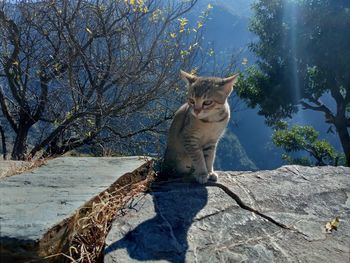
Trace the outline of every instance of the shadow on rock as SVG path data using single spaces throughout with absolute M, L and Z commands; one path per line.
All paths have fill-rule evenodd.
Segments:
M 187 237 L 188 230 L 193 222 L 196 215 L 207 203 L 208 197 L 207 189 L 203 186 L 191 183 L 187 184 L 168 184 L 156 189 L 151 193 L 156 214 L 156 216 L 140 224 L 121 239 L 107 247 L 104 252 L 106 255 L 119 249 L 126 249 L 131 259 L 140 261 L 157 260 L 166 260 L 170 262 L 185 262 L 186 253 L 188 248 Z

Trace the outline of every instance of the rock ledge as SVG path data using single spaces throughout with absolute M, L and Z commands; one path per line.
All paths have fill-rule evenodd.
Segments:
M 137 261 L 158 262 L 315 262 L 349 262 L 350 234 L 350 168 L 342 167 L 318 167 L 284 166 L 276 170 L 252 172 L 220 172 L 218 184 L 204 186 L 188 183 L 155 184 L 151 193 L 140 195 L 128 205 L 114 222 L 106 242 L 104 262 L 133 262 Z M 327 234 L 324 225 L 336 216 L 340 216 L 340 224 L 338 230 Z M 249 207 L 258 212 L 252 212 Z

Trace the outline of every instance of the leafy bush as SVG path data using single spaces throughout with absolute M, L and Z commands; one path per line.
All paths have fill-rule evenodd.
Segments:
M 330 144 L 325 140 L 319 140 L 318 138 L 319 134 L 313 127 L 309 126 L 302 126 L 296 125 L 289 129 L 285 126 L 279 125 L 277 130 L 273 133 L 272 140 L 275 145 L 282 148 L 286 152 L 285 154 L 282 155 L 282 159 L 286 160 L 289 164 L 312 165 L 338 165 L 340 156 Z M 300 154 L 300 152 L 306 152 L 308 153 L 311 158 L 304 156 L 293 157 L 293 156 L 286 154 L 287 153 L 293 153 Z

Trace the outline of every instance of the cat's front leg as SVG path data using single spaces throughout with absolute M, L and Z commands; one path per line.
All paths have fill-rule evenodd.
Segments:
M 192 160 L 194 171 L 194 176 L 197 182 L 198 182 L 202 184 L 206 183 L 208 180 L 208 173 L 206 165 L 204 156 L 202 150 L 198 150 L 192 151 L 189 153 Z
M 194 170 L 193 173 L 196 180 L 198 182 L 202 184 L 206 183 L 208 180 L 208 172 L 204 156 L 202 149 L 198 145 L 194 143 L 189 143 L 187 140 L 184 145 L 187 153 L 191 159 L 192 161 L 192 165 Z
M 213 167 L 215 159 L 216 151 L 216 143 L 206 145 L 203 149 L 203 151 L 205 159 L 206 165 L 208 172 L 209 180 L 213 181 L 217 181 L 218 177 L 217 173 L 215 172 Z

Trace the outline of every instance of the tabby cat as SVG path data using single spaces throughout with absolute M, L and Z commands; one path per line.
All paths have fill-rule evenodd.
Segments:
M 203 184 L 209 180 L 216 181 L 218 176 L 213 169 L 213 165 L 218 141 L 228 123 L 230 116 L 230 109 L 227 100 L 237 80 L 238 74 L 232 76 L 227 78 L 205 77 L 198 77 L 185 72 L 181 71 L 181 78 L 187 82 L 188 90 L 188 101 L 178 109 L 175 115 L 169 131 L 167 146 L 164 158 L 163 167 L 167 174 L 174 174 L 178 175 L 189 174 L 193 174 L 197 182 Z

